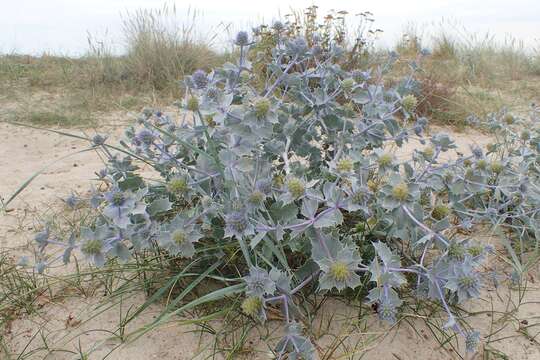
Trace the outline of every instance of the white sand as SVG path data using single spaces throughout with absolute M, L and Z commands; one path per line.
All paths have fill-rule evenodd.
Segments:
M 207 358 L 215 338 L 209 334 L 202 335 L 194 325 L 181 325 L 181 318 L 146 335 L 132 343 L 121 343 L 105 330 L 117 331 L 120 310 L 124 313 L 132 306 L 141 305 L 145 300 L 143 294 L 131 294 L 123 299 L 122 305 L 113 303 L 105 312 L 99 305 L 104 301 L 101 291 L 97 291 L 86 299 L 76 293 L 62 300 L 49 299 L 45 293 L 38 300 L 42 307 L 40 311 L 31 315 L 22 315 L 6 329 L 5 340 L 13 353 L 17 354 L 27 347 L 26 352 L 35 349 L 30 359 L 75 359 L 79 342 L 84 351 L 92 350 L 89 359 L 101 359 L 115 349 L 107 358 L 111 360 L 180 359 Z M 363 355 L 363 359 L 460 359 L 455 353 L 441 348 L 422 319 L 410 317 L 392 328 L 380 323 L 372 313 L 365 322 L 356 320 L 357 309 L 333 300 L 326 303 L 315 321 L 314 340 L 321 359 L 358 359 Z M 60 205 L 59 199 L 75 191 L 81 194 L 88 190 L 95 172 L 102 167 L 102 162 L 94 152 L 86 152 L 60 161 L 46 170 L 9 206 L 13 210 L 6 215 L 0 215 L 0 250 L 10 249 L 16 257 L 22 254 L 38 223 L 37 217 L 47 207 Z M 491 337 L 489 347 L 500 350 L 514 359 L 540 359 L 540 345 L 517 332 L 525 319 L 529 325 L 535 324 L 540 313 L 540 294 L 537 271 L 532 272 L 524 300 L 528 302 L 501 322 L 502 312 L 514 311 L 518 292 L 509 292 L 505 283 L 497 292 L 491 284 L 483 293 L 482 299 L 468 305 L 468 310 L 495 312 L 479 314 L 471 318 L 471 323 L 481 331 L 485 344 L 487 335 L 503 329 Z M 42 131 L 0 124 L 0 168 L 2 172 L 0 179 L 0 194 L 5 200 L 30 176 L 47 163 L 88 147 L 85 142 Z M 271 354 L 258 335 L 266 333 L 261 327 L 259 331 L 252 331 L 248 345 L 260 351 L 233 358 L 260 359 L 271 359 Z M 468 152 L 468 143 L 486 144 L 490 138 L 475 131 L 453 134 L 462 152 Z M 154 304 L 127 328 L 128 333 L 153 320 L 163 307 Z M 280 332 L 280 322 L 268 322 L 271 342 L 275 342 Z M 119 129 L 103 128 L 99 129 L 118 138 Z M 531 327 L 527 330 L 533 337 L 540 331 L 540 327 Z M 46 338 L 52 352 L 44 351 L 42 337 Z M 422 147 L 411 143 L 406 146 L 405 152 Z M 337 344 L 337 339 L 343 342 L 334 353 L 330 349 Z M 217 329 L 221 328 L 218 320 L 210 324 Z M 488 242 L 494 241 L 485 234 L 481 238 Z M 484 354 L 478 353 L 471 358 L 482 359 Z M 487 267 L 496 267 L 493 261 Z M 435 319 L 440 324 L 444 319 Z M 503 271 L 499 263 L 498 270 Z

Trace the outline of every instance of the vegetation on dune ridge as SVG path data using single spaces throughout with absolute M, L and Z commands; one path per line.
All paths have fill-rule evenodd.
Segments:
M 177 24 L 176 8 L 165 7 L 157 10 L 143 10 L 128 14 L 122 21 L 126 42 L 126 55 L 115 56 L 113 49 L 105 42 L 89 36 L 89 50 L 87 55 L 77 59 L 51 55 L 36 57 L 20 55 L 0 55 L 0 78 L 4 80 L 4 90 L 13 98 L 18 98 L 23 102 L 29 92 L 45 91 L 60 94 L 52 104 L 58 108 L 36 109 L 36 113 L 65 113 L 76 121 L 59 121 L 60 125 L 69 126 L 78 123 L 91 125 L 96 117 L 95 112 L 111 109 L 139 110 L 145 104 L 164 105 L 183 95 L 183 89 L 178 86 L 178 81 L 198 68 L 208 70 L 238 56 L 234 49 L 227 49 L 222 53 L 213 46 L 217 34 L 203 35 L 198 26 L 199 13 L 192 11 L 186 15 L 187 21 Z M 512 39 L 501 42 L 487 35 L 479 38 L 464 32 L 449 33 L 447 28 L 431 35 L 421 33 L 416 26 L 408 26 L 394 49 L 400 56 L 400 62 L 385 79 L 391 83 L 409 72 L 408 64 L 422 53 L 430 52 L 430 56 L 423 56 L 422 71 L 415 74 L 415 90 L 419 103 L 417 112 L 430 118 L 435 122 L 463 127 L 468 124 L 467 119 L 470 113 L 482 118 L 504 106 L 516 106 L 521 113 L 529 102 L 537 102 L 540 56 L 536 50 L 527 51 L 519 41 Z M 376 40 L 381 31 L 373 26 L 373 15 L 368 12 L 357 14 L 353 18 L 345 11 L 334 11 L 321 17 L 316 6 L 300 11 L 294 11 L 284 18 L 282 36 L 291 39 L 301 35 L 311 44 L 314 33 L 320 33 L 323 48 L 332 41 L 340 44 L 346 52 L 340 64 L 344 68 L 376 68 L 385 62 L 389 51 L 378 48 Z M 270 25 L 261 25 L 254 29 L 262 40 L 251 49 L 247 59 L 254 62 L 254 71 L 265 70 L 265 63 L 275 42 Z M 21 110 L 6 116 L 38 124 L 31 112 Z
M 306 33 L 290 33 L 285 23 L 275 22 L 271 27 L 257 28 L 253 35 L 240 31 L 234 39 L 239 54 L 237 63 L 228 62 L 212 71 L 197 70 L 184 79 L 184 93 L 179 120 L 158 110 L 146 109 L 134 125 L 126 128 L 126 140 L 116 147 L 100 133 L 87 141 L 109 162 L 98 174 L 100 186 L 89 199 L 71 198 L 65 202 L 74 207 L 81 202 L 89 203 L 93 217 L 59 233 L 49 225 L 35 237 L 37 252 L 35 268 L 39 273 L 58 262 L 68 263 L 79 253 L 100 270 L 117 266 L 117 261 L 135 265 L 136 276 L 130 279 L 148 292 L 150 299 L 125 320 L 124 326 L 150 304 L 167 296 L 169 305 L 152 323 L 131 334 L 122 334 L 122 339 L 137 337 L 187 311 L 224 299 L 235 299 L 227 310 L 260 324 L 275 318 L 276 308 L 286 331 L 281 340 L 268 344 L 277 358 L 314 359 L 317 351 L 310 336 L 309 323 L 318 306 L 311 300 L 319 294 L 373 305 L 382 321 L 394 323 L 404 316 L 402 309 L 426 302 L 442 312 L 445 321 L 439 331 L 445 334 L 445 345 L 474 352 L 482 341 L 481 333 L 470 327 L 460 305 L 480 296 L 480 289 L 498 276 L 481 271 L 483 262 L 494 250 L 474 238 L 474 227 L 485 226 L 504 237 L 508 261 L 513 267 L 512 281 L 519 282 L 536 260 L 539 202 L 538 183 L 539 129 L 518 130 L 529 121 L 538 122 L 538 109 L 533 108 L 529 120 L 502 110 L 490 114 L 482 123 L 498 139 L 486 149 L 476 147 L 452 160 L 443 160 L 443 155 L 456 147 L 447 134 L 423 135 L 429 119 L 418 113 L 421 101 L 416 78 L 427 55 L 424 51 L 407 61 L 392 53 L 373 66 L 365 52 L 352 62 L 339 29 L 315 28 Z M 414 139 L 425 145 L 401 161 L 387 151 L 390 145 L 399 147 Z M 160 177 L 154 181 L 143 178 L 138 171 L 141 162 L 153 168 Z M 410 71 L 399 79 L 393 68 L 407 62 Z M 127 292 L 125 284 L 105 288 L 111 294 Z M 61 248 L 62 252 L 51 257 L 49 248 Z M 178 283 L 182 283 L 180 294 L 173 291 Z M 434 309 L 429 316 L 442 317 Z M 159 270 L 159 280 L 151 276 Z M 3 203 L 6 208 L 14 197 Z

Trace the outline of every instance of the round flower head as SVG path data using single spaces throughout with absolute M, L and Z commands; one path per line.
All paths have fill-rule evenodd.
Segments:
M 405 201 L 409 195 L 409 189 L 408 185 L 404 182 L 401 182 L 393 187 L 392 190 L 392 194 L 394 198 L 400 201 Z
M 504 116 L 503 120 L 506 124 L 510 125 L 514 123 L 515 121 L 514 116 L 512 114 L 508 113 Z
M 249 44 L 249 36 L 247 32 L 245 31 L 241 31 L 237 33 L 235 40 L 235 44 L 239 46 L 245 46 Z
M 329 272 L 330 276 L 334 278 L 337 281 L 344 281 L 348 278 L 350 277 L 351 273 L 345 262 L 340 261 L 336 261 L 336 262 L 330 265 Z
M 368 189 L 372 192 L 377 192 L 379 188 L 379 184 L 373 180 L 371 179 L 367 181 L 367 185 Z
M 170 255 L 179 255 L 183 257 L 190 258 L 195 254 L 195 250 L 194 243 L 198 241 L 203 236 L 201 234 L 194 224 L 188 222 L 183 218 L 177 215 L 171 222 L 162 225 L 161 230 L 159 233 L 158 242 L 162 247 L 169 251 Z
M 313 257 L 323 272 L 319 282 L 320 289 L 330 289 L 335 288 L 340 291 L 348 287 L 355 289 L 361 282 L 359 275 L 355 273 L 361 261 L 361 259 L 358 255 L 355 248 L 346 246 L 335 250 L 332 258 L 328 258 L 328 254 L 313 254 Z M 319 251 L 315 249 L 311 251 Z
M 270 110 L 271 105 L 270 101 L 266 98 L 260 98 L 255 101 L 253 106 L 255 114 L 258 118 L 262 118 L 266 116 Z
M 219 98 L 219 91 L 217 88 L 213 87 L 209 87 L 206 92 L 206 95 L 205 95 L 207 99 L 213 102 L 217 102 Z
M 92 142 L 96 145 L 101 145 L 105 144 L 105 142 L 107 138 L 106 136 L 103 136 L 99 134 L 97 134 L 92 138 Z
M 463 261 L 465 257 L 466 253 L 466 249 L 464 245 L 462 243 L 455 241 L 451 241 L 448 246 L 447 250 L 448 256 L 451 260 L 456 261 Z
M 354 163 L 352 159 L 347 157 L 346 157 L 337 161 L 335 167 L 338 173 L 343 174 L 351 173 L 354 169 Z
M 480 341 L 480 333 L 477 331 L 472 331 L 467 333 L 465 340 L 466 351 L 471 353 L 476 351 L 476 349 Z
M 312 47 L 311 52 L 313 56 L 317 57 L 321 56 L 323 52 L 323 48 L 320 45 L 316 44 Z
M 441 220 L 445 218 L 449 215 L 450 211 L 449 207 L 443 204 L 438 204 L 440 205 L 436 205 L 433 209 L 431 215 L 435 220 Z
M 453 292 L 457 297 L 458 303 L 461 303 L 469 299 L 479 297 L 481 284 L 480 281 L 479 276 L 473 267 L 470 257 L 464 260 L 464 262 L 455 264 L 451 269 L 451 273 L 445 286 L 445 287 Z
M 297 37 L 287 43 L 287 47 L 289 51 L 292 55 L 299 56 L 304 55 L 308 50 L 308 45 L 304 37 Z
M 206 87 L 208 83 L 208 80 L 207 75 L 204 71 L 199 69 L 194 72 L 191 77 L 193 83 L 197 89 L 202 89 Z
M 100 267 L 104 266 L 106 261 L 106 254 L 111 248 L 107 241 L 108 239 L 112 238 L 112 234 L 107 226 L 103 225 L 95 228 L 95 230 L 85 227 L 81 229 L 81 242 L 80 247 L 81 251 L 89 261 L 91 261 L 95 266 Z
M 483 152 L 481 148 L 477 146 L 476 146 L 471 149 L 472 151 L 473 156 L 477 159 L 479 159 L 483 158 Z
M 292 178 L 288 180 L 287 184 L 287 188 L 289 192 L 292 196 L 295 199 L 299 198 L 304 195 L 305 190 L 305 186 L 302 180 L 301 180 L 297 178 Z
M 103 210 L 103 214 L 112 220 L 116 226 L 125 229 L 130 223 L 130 215 L 145 214 L 146 205 L 139 201 L 146 191 L 142 190 L 135 194 L 129 191 L 122 191 L 116 188 L 104 194 L 104 196 L 108 204 Z
M 236 238 L 240 238 L 254 234 L 254 227 L 250 222 L 247 215 L 244 211 L 235 211 L 225 216 L 225 221 L 226 225 L 225 230 L 225 237 L 230 237 L 235 236 Z
M 433 157 L 435 153 L 435 152 L 432 146 L 427 146 L 422 152 L 423 156 L 428 160 L 431 160 Z
M 199 102 L 197 98 L 198 97 L 192 96 L 187 100 L 186 107 L 189 111 L 191 111 L 195 112 L 199 110 Z
M 147 129 L 142 129 L 136 134 L 135 139 L 136 141 L 142 145 L 148 146 L 152 144 L 153 143 L 155 139 L 155 135 L 151 130 Z
M 263 204 L 266 197 L 266 196 L 263 192 L 256 190 L 250 194 L 248 198 L 248 202 L 251 206 L 256 207 L 258 207 L 262 205 Z
M 416 107 L 418 103 L 418 101 L 416 97 L 414 95 L 410 94 L 402 98 L 401 102 L 404 109 L 408 112 L 409 112 L 413 111 Z
M 187 177 L 183 176 L 178 176 L 180 177 L 175 177 L 168 181 L 167 184 L 167 190 L 172 193 L 178 196 L 182 196 L 186 194 L 190 191 L 191 188 L 188 181 Z
M 383 153 L 381 154 L 380 154 L 377 160 L 378 163 L 380 167 L 388 167 L 392 165 L 393 161 L 393 157 L 391 154 L 387 153 Z
M 256 296 L 249 296 L 242 302 L 241 307 L 242 311 L 247 315 L 253 317 L 259 317 L 260 314 L 263 309 L 263 304 L 262 299 Z
M 246 282 L 247 288 L 246 292 L 249 296 L 262 297 L 265 295 L 273 295 L 276 290 L 276 284 L 271 278 L 268 272 L 262 268 L 256 267 L 252 267 L 250 270 L 249 275 L 244 277 L 244 281 Z
M 487 161 L 485 159 L 481 159 L 477 161 L 476 166 L 477 168 L 481 170 L 485 170 L 487 167 Z
M 81 251 L 85 254 L 90 256 L 94 256 L 100 254 L 102 251 L 104 246 L 103 245 L 102 241 L 101 241 L 97 239 L 91 239 L 84 242 L 81 247 Z
M 504 167 L 502 163 L 498 161 L 495 161 L 491 163 L 490 167 L 491 171 L 495 174 L 499 174 L 504 171 Z
M 283 30 L 284 30 L 285 27 L 283 23 L 282 22 L 278 20 L 273 23 L 272 27 L 275 31 L 279 32 Z
M 394 324 L 396 321 L 397 309 L 395 305 L 389 301 L 383 301 L 379 303 L 378 310 L 377 312 L 380 319 L 389 323 Z

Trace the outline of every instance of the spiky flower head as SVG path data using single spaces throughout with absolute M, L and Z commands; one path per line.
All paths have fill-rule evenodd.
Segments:
M 81 247 L 81 251 L 86 254 L 91 255 L 97 255 L 101 253 L 103 249 L 103 244 L 101 240 L 96 239 L 92 239 L 83 243 Z
M 354 163 L 352 159 L 347 157 L 346 157 L 337 161 L 336 166 L 336 170 L 340 173 L 351 173 L 354 167 Z
M 450 209 L 447 205 L 441 204 L 437 204 L 433 209 L 431 213 L 431 216 L 436 220 L 441 220 L 445 218 L 449 215 L 450 211 Z
M 262 118 L 265 117 L 268 113 L 270 109 L 271 105 L 270 101 L 266 98 L 260 98 L 254 101 L 254 110 L 255 114 L 258 118 Z
M 510 125 L 514 123 L 515 121 L 515 119 L 513 115 L 509 113 L 508 113 L 503 117 L 503 121 L 508 125 Z
M 477 298 L 480 294 L 480 289 L 481 285 L 479 275 L 473 267 L 474 261 L 469 257 L 462 262 L 454 264 L 451 268 L 451 272 L 445 287 L 453 292 L 457 298 L 459 304 L 471 298 Z
M 471 331 L 466 334 L 465 343 L 466 351 L 471 353 L 476 351 L 476 349 L 480 341 L 480 333 L 477 331 Z
M 402 182 L 395 185 L 392 189 L 392 194 L 394 198 L 400 201 L 405 201 L 409 195 L 409 189 L 408 185 L 404 182 Z
M 393 161 L 393 157 L 391 154 L 387 153 L 382 153 L 378 158 L 377 160 L 380 167 L 386 167 L 391 166 Z
M 294 177 L 288 180 L 287 184 L 287 188 L 292 197 L 296 199 L 304 195 L 305 190 L 305 186 L 302 180 Z
M 251 267 L 250 270 L 249 275 L 243 278 L 247 285 L 246 293 L 250 296 L 258 297 L 262 297 L 265 295 L 273 295 L 276 290 L 276 285 L 266 270 L 258 267 Z
M 217 123 L 214 120 L 214 115 L 212 114 L 206 114 L 204 118 L 204 122 L 211 128 L 212 128 L 216 127 Z
M 249 296 L 242 302 L 241 307 L 242 311 L 247 315 L 252 317 L 256 317 L 260 312 L 262 310 L 263 304 L 261 298 L 260 298 L 256 296 Z
M 202 89 L 206 87 L 208 83 L 207 73 L 203 70 L 199 69 L 194 72 L 191 77 L 193 83 L 197 89 Z
M 178 229 L 174 231 L 171 236 L 174 243 L 180 246 L 186 243 L 187 239 L 185 232 L 180 229 Z
M 99 134 L 96 134 L 92 139 L 92 143 L 93 141 L 94 145 L 103 145 L 105 142 L 107 138 L 106 136 L 103 136 Z
M 476 283 L 476 279 L 473 277 L 469 275 L 464 275 L 458 278 L 458 283 L 460 287 L 466 290 L 468 290 L 474 287 Z
M 187 101 L 187 103 L 186 107 L 189 111 L 193 111 L 194 112 L 199 110 L 199 101 L 197 97 L 193 96 L 191 96 Z
M 245 83 L 249 81 L 251 77 L 251 74 L 247 71 L 241 71 L 240 76 L 240 80 Z
M 266 196 L 261 191 L 255 190 L 249 196 L 248 201 L 251 205 L 255 206 L 259 206 L 263 203 Z
M 125 194 L 119 191 L 112 194 L 111 203 L 116 206 L 121 206 L 125 203 L 126 199 L 126 198 Z
M 388 301 L 383 301 L 379 303 L 379 304 L 377 312 L 380 319 L 389 323 L 393 324 L 396 322 L 397 310 L 396 306 L 392 303 Z
M 477 168 L 481 170 L 485 170 L 487 167 L 487 161 L 485 159 L 481 159 L 477 161 L 476 166 Z
M 215 102 L 218 100 L 219 96 L 219 90 L 215 87 L 209 87 L 206 92 L 206 98 L 210 100 Z
M 448 246 L 447 253 L 448 251 L 448 256 L 451 260 L 458 261 L 463 261 L 465 257 L 466 252 L 466 248 L 465 247 L 462 243 L 455 241 L 451 241 Z
M 155 137 L 154 133 L 150 130 L 145 128 L 145 129 L 140 130 L 135 137 L 137 141 L 145 145 L 150 145 L 154 142 Z
M 330 274 L 336 281 L 341 282 L 345 281 L 351 274 L 346 263 L 339 261 L 337 261 L 330 266 L 330 270 L 329 272 Z
M 348 287 L 354 289 L 362 282 L 356 271 L 361 261 L 361 259 L 355 247 L 345 246 L 339 243 L 332 244 L 333 239 L 326 238 L 323 241 L 330 244 L 330 253 L 324 250 L 319 241 L 312 241 L 312 257 L 319 266 L 323 273 L 319 281 L 319 285 L 321 289 L 330 289 L 335 288 L 340 291 Z
M 432 159 L 435 153 L 433 147 L 429 146 L 425 148 L 424 147 L 423 154 L 426 159 Z
M 252 224 L 250 223 L 247 215 L 245 211 L 239 210 L 231 213 L 225 216 L 225 224 L 226 222 L 225 235 L 226 237 L 230 237 L 234 236 L 238 238 L 242 238 L 244 236 L 250 235 L 254 233 L 254 229 Z
M 106 254 L 110 247 L 106 244 L 108 239 L 113 236 L 107 225 L 97 226 L 94 230 L 85 227 L 81 228 L 81 241 L 80 248 L 85 257 L 98 267 L 102 267 L 106 261 Z
M 191 223 L 187 220 L 179 215 L 178 215 L 168 223 L 163 224 L 159 232 L 158 241 L 159 245 L 168 250 L 171 255 L 179 255 L 183 257 L 190 258 L 195 254 L 195 248 L 194 244 L 202 237 L 202 235 L 194 224 Z
M 504 169 L 504 167 L 502 163 L 498 161 L 493 161 L 490 165 L 490 167 L 491 171 L 495 174 L 500 174 Z
M 249 36 L 247 32 L 245 31 L 239 31 L 236 36 L 235 38 L 235 42 L 234 43 L 238 46 L 245 46 L 249 44 Z
M 418 103 L 418 101 L 416 97 L 413 95 L 411 94 L 404 96 L 401 102 L 404 109 L 408 112 L 409 112 L 413 111 L 416 107 Z
M 172 193 L 177 195 L 181 195 L 189 191 L 189 185 L 187 179 L 183 177 L 172 178 L 167 184 L 167 187 L 168 191 Z
M 479 245 L 471 245 L 466 248 L 467 251 L 471 256 L 476 257 L 480 255 L 484 252 L 484 247 L 483 247 Z
M 302 55 L 308 51 L 308 44 L 305 38 L 303 37 L 296 37 L 288 42 L 287 45 L 288 48 L 291 53 L 297 56 L 301 56 Z
M 479 159 L 483 157 L 483 153 L 482 149 L 478 146 L 476 146 L 472 148 L 472 152 L 473 156 L 477 159 Z
M 276 31 L 278 32 L 282 31 L 285 27 L 283 23 L 282 22 L 278 20 L 279 21 L 275 21 L 272 25 L 272 28 Z
M 522 131 L 520 136 L 521 140 L 526 141 L 528 141 L 529 140 L 531 136 L 530 137 L 530 132 L 528 130 L 524 130 Z

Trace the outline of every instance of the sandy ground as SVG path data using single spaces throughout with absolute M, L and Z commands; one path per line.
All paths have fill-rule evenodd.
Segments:
M 5 340 L 14 355 L 24 350 L 33 359 L 76 359 L 79 347 L 90 354 L 89 359 L 131 360 L 158 359 L 204 359 L 212 353 L 213 337 L 202 332 L 194 326 L 182 324 L 182 318 L 147 334 L 133 343 L 122 343 L 110 335 L 118 328 L 119 314 L 145 302 L 143 294 L 128 294 L 120 304 L 108 303 L 98 291 L 86 298 L 76 294 L 64 297 L 61 301 L 43 297 L 40 311 L 31 315 L 22 315 L 7 329 Z M 32 174 L 50 162 L 59 161 L 46 169 L 11 205 L 9 214 L 0 215 L 0 250 L 8 249 L 16 256 L 23 254 L 45 209 L 52 206 L 61 206 L 61 200 L 73 191 L 82 194 L 89 189 L 95 172 L 102 167 L 102 160 L 93 152 L 86 152 L 63 158 L 88 146 L 84 142 L 43 131 L 0 123 L 0 166 L 2 173 L 0 180 L 0 194 L 5 200 Z M 391 328 L 382 324 L 372 315 L 360 321 L 357 317 L 357 308 L 334 301 L 328 301 L 315 320 L 317 330 L 313 335 L 320 357 L 326 359 L 460 359 L 456 353 L 441 348 L 423 319 L 412 315 Z M 534 337 L 540 330 L 531 325 L 535 323 L 540 313 L 540 291 L 537 285 L 537 272 L 529 276 L 528 289 L 522 292 L 522 307 L 515 309 L 520 293 L 509 290 L 506 284 L 497 289 L 488 283 L 481 299 L 468 305 L 467 309 L 472 312 L 470 322 L 482 332 L 483 343 L 508 355 L 510 359 L 540 359 L 540 347 Z M 245 356 L 250 359 L 271 359 L 271 354 L 261 340 L 267 331 L 260 328 L 251 332 L 249 344 L 256 351 Z M 461 151 L 467 151 L 469 143 L 484 145 L 491 139 L 479 132 L 469 131 L 453 135 Z M 127 333 L 153 320 L 162 308 L 156 304 L 141 314 L 139 318 L 126 329 Z M 269 322 L 270 342 L 276 341 L 281 330 L 278 322 Z M 115 126 L 103 126 L 99 130 L 117 138 L 121 131 Z M 508 271 L 492 260 L 486 270 Z M 480 352 L 468 358 L 481 359 L 492 359 L 488 353 Z M 405 152 L 418 148 L 419 144 L 411 143 L 406 146 Z M 482 241 L 498 243 L 487 235 L 482 235 Z M 341 344 L 333 354 L 328 350 L 337 343 Z M 210 324 L 219 329 L 219 320 Z M 432 129 L 433 133 L 447 129 Z M 445 319 L 426 319 L 441 322 Z

